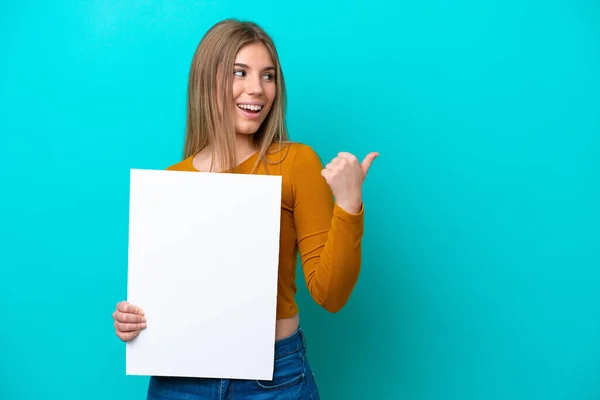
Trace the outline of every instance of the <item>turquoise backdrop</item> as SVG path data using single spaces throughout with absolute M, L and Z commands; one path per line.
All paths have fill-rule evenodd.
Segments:
M 181 158 L 187 70 L 198 40 L 211 25 L 227 16 L 254 20 L 269 30 L 278 46 L 289 89 L 289 128 L 293 139 L 312 145 L 325 160 L 345 150 L 362 157 L 371 151 L 380 151 L 365 185 L 366 225 L 363 274 L 349 303 L 339 314 L 329 314 L 311 302 L 299 274 L 301 313 L 312 361 L 323 399 L 492 400 L 590 400 L 600 398 L 600 4 L 590 0 L 524 0 L 485 1 L 451 0 L 336 2 L 136 1 L 3 1 L 0 7 L 0 301 L 0 399 L 144 399 L 147 378 L 125 376 L 125 346 L 115 337 L 111 316 L 116 303 L 126 297 L 129 168 L 165 168 Z

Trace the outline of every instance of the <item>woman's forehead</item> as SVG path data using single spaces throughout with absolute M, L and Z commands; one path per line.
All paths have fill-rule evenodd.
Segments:
M 275 67 L 270 52 L 264 44 L 260 43 L 252 43 L 241 48 L 236 55 L 235 59 L 235 63 L 248 68 L 257 69 L 262 69 L 270 67 Z

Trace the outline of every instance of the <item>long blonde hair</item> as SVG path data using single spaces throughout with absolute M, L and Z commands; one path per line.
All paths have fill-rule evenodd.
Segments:
M 263 29 L 253 22 L 244 22 L 233 19 L 227 19 L 218 23 L 208 30 L 198 45 L 191 64 L 188 81 L 187 115 L 184 150 L 184 159 L 193 156 L 210 144 L 212 153 L 211 170 L 217 153 L 221 162 L 221 172 L 233 168 L 238 164 L 235 143 L 235 131 L 232 112 L 232 81 L 235 58 L 239 50 L 246 45 L 257 42 L 262 43 L 267 48 L 276 69 L 275 79 L 276 85 L 276 93 L 271 110 L 253 137 L 253 145 L 259 150 L 254 169 L 267 153 L 269 147 L 275 143 L 289 142 L 285 120 L 286 102 L 286 89 L 278 55 L 273 40 Z M 222 103 L 217 105 L 217 98 Z

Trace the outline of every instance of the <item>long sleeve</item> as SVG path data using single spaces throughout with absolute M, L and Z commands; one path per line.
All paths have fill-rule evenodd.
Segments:
M 331 191 L 321 173 L 323 166 L 317 154 L 309 146 L 303 146 L 296 155 L 292 171 L 292 182 L 294 201 L 294 223 L 296 228 L 298 248 L 305 278 L 309 292 L 315 301 L 325 309 L 331 312 L 337 312 L 346 304 L 358 280 L 361 264 L 361 247 L 364 225 L 364 208 L 356 215 L 347 212 L 335 204 Z

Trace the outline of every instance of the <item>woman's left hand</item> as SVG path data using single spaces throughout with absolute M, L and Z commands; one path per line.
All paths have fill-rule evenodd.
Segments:
M 329 163 L 325 167 L 321 172 L 327 183 L 330 187 L 339 207 L 352 214 L 356 214 L 360 212 L 362 205 L 362 186 L 372 162 L 380 155 L 375 152 L 369 153 L 361 163 L 353 154 L 342 152 Z

